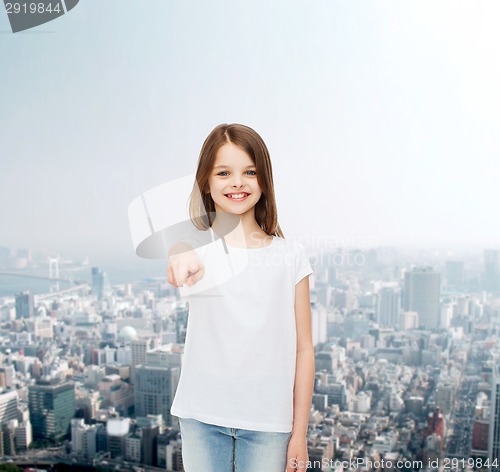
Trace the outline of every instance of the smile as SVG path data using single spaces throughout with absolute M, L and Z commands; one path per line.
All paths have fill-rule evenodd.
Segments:
M 248 196 L 250 194 L 246 193 L 235 193 L 231 194 L 225 194 L 225 196 L 229 199 L 233 201 L 241 201 L 245 200 Z

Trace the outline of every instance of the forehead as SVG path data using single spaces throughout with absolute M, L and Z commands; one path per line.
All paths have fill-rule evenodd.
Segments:
M 252 159 L 248 153 L 244 149 L 239 146 L 232 143 L 226 143 L 220 147 L 215 156 L 214 166 L 224 165 L 229 167 L 234 166 L 244 166 L 253 165 L 254 163 Z

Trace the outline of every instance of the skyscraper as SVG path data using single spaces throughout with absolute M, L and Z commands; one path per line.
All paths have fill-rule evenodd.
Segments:
M 104 296 L 108 295 L 111 291 L 111 287 L 108 275 L 98 267 L 92 267 L 92 283 L 91 290 L 92 288 L 92 293 L 98 300 L 102 300 Z
M 181 353 L 178 345 L 170 344 L 156 348 L 146 353 L 144 365 L 138 365 L 135 369 L 135 383 L 134 387 L 135 399 L 135 413 L 137 417 L 151 415 L 162 415 L 166 424 L 172 425 L 172 418 L 170 414 L 170 409 L 179 380 L 180 370 L 182 363 Z
M 436 329 L 440 327 L 440 274 L 433 270 L 430 266 L 414 267 L 413 270 L 405 272 L 404 285 L 403 307 L 405 311 L 417 311 L 419 318 L 419 327 L 427 329 Z
M 75 412 L 75 395 L 74 384 L 71 382 L 59 382 L 52 380 L 50 381 L 39 381 L 37 384 L 29 386 L 28 393 L 30 417 L 33 428 L 33 437 L 40 439 L 47 439 L 53 442 L 57 442 L 68 433 L 71 420 Z
M 377 321 L 381 326 L 386 327 L 399 328 L 400 298 L 400 290 L 392 287 L 384 287 L 379 290 L 377 300 Z
M 99 300 L 101 300 L 103 295 L 104 289 L 104 273 L 97 267 L 92 267 L 91 271 L 92 277 L 92 294 Z
M 33 294 L 28 291 L 20 293 L 15 296 L 16 312 L 16 319 L 31 318 L 34 316 L 34 299 Z

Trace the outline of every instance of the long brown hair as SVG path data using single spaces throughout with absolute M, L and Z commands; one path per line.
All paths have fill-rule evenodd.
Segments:
M 209 176 L 213 168 L 218 150 L 226 143 L 232 143 L 242 148 L 251 158 L 255 164 L 258 182 L 262 192 L 261 197 L 255 206 L 255 219 L 259 226 L 269 235 L 285 238 L 278 222 L 271 162 L 268 149 L 260 135 L 250 127 L 240 124 L 220 124 L 212 130 L 203 143 L 199 157 L 195 180 L 189 200 L 189 215 L 194 225 L 201 230 L 206 230 L 213 225 L 213 216 L 215 212 L 215 205 L 210 193 L 208 183 Z

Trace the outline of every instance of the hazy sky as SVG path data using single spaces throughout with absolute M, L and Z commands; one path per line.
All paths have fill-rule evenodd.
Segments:
M 56 251 L 67 257 L 103 254 L 130 257 L 134 254 L 128 226 L 127 206 L 138 195 L 169 180 L 193 173 L 203 139 L 220 122 L 240 122 L 256 128 L 269 146 L 273 163 L 280 223 L 287 238 L 330 237 L 340 245 L 422 244 L 500 246 L 500 186 L 498 166 L 500 133 L 500 31 L 498 24 L 500 5 L 497 1 L 394 1 L 276 0 L 228 1 L 147 0 L 82 0 L 72 11 L 54 21 L 23 33 L 12 34 L 3 4 L 0 9 L 0 245 Z

